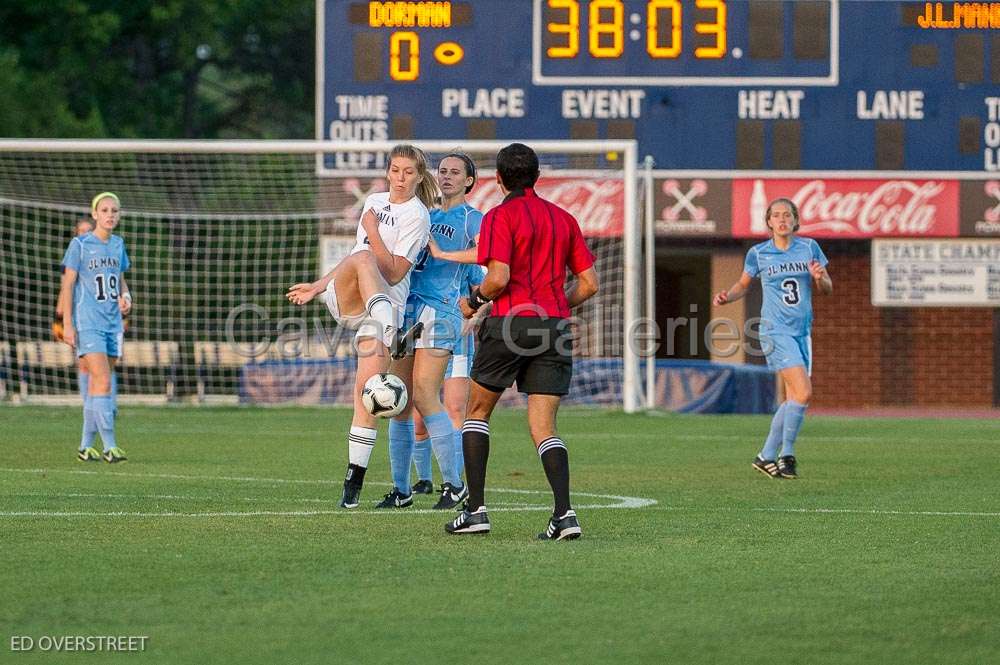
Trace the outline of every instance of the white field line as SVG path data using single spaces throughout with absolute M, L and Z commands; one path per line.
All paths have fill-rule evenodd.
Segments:
M 637 439 L 655 439 L 669 442 L 673 440 L 694 441 L 750 441 L 757 444 L 757 439 L 763 437 L 766 432 L 758 437 L 727 433 L 711 435 L 707 434 L 636 433 L 630 433 L 629 437 Z M 892 441 L 891 437 L 883 436 L 849 436 L 827 435 L 806 435 L 799 438 L 802 442 L 881 442 Z M 605 433 L 577 433 L 566 437 L 570 439 L 606 439 L 610 436 Z M 996 438 L 962 438 L 960 443 L 991 444 L 998 443 Z
M 277 499 L 273 497 L 228 497 L 204 495 L 169 495 L 147 494 L 116 494 L 94 493 L 42 493 L 20 493 L 1 495 L 5 498 L 85 498 L 108 499 L 143 499 L 189 501 L 226 501 L 296 503 L 337 504 L 339 500 L 330 498 L 283 498 Z M 503 506 L 527 508 L 536 508 L 542 505 L 519 502 L 504 502 L 492 501 L 489 505 L 491 509 L 495 506 Z M 390 483 L 377 483 L 387 485 Z
M 982 511 L 915 511 L 880 509 L 848 509 L 826 508 L 732 508 L 694 508 L 688 507 L 659 505 L 653 509 L 677 512 L 750 512 L 812 514 L 816 515 L 829 514 L 846 514 L 888 516 L 945 517 L 1000 517 L 1000 512 Z
M 407 509 L 403 511 L 373 510 L 288 510 L 189 512 L 164 511 L 156 512 L 132 511 L 0 511 L 0 517 L 230 517 L 285 516 L 289 517 L 362 514 L 388 515 L 397 514 L 435 514 L 440 515 L 450 512 L 430 509 Z M 204 480 L 267 484 L 311 484 L 339 486 L 342 481 L 262 478 L 238 476 L 209 476 L 174 474 L 147 474 L 124 472 L 101 473 L 103 477 L 120 476 L 181 480 Z M 645 498 L 580 492 L 574 492 L 573 496 L 618 501 L 612 504 L 595 504 L 577 505 L 578 509 L 635 509 L 655 505 L 657 501 Z M 492 512 L 550 511 L 551 505 L 537 505 L 502 502 L 489 505 Z M 98 475 L 97 471 L 46 469 L 0 468 L 0 472 L 41 474 Z M 516 489 L 489 488 L 491 492 L 506 494 L 549 495 L 547 491 Z M 123 498 L 129 495 L 89 495 L 85 493 L 67 494 L 40 494 L 36 496 L 108 498 Z M 187 497 L 180 495 L 148 495 L 141 498 L 214 500 L 212 497 Z M 303 501 L 300 499 L 277 499 L 276 502 L 287 501 Z M 244 501 L 273 500 L 267 499 L 243 498 Z M 373 482 L 369 485 L 388 485 L 389 483 Z M 311 502 L 320 502 L 324 499 L 305 499 Z
M 914 511 L 871 509 L 841 509 L 819 508 L 753 508 L 753 512 L 785 513 L 826 514 L 848 514 L 871 515 L 906 516 L 987 517 L 1000 517 L 1000 512 L 954 511 Z

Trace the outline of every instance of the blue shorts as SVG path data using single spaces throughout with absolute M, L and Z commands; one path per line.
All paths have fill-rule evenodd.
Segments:
M 469 378 L 471 370 L 475 347 L 474 346 L 474 335 L 470 334 L 462 337 L 449 360 L 445 375 L 446 378 Z
M 94 353 L 102 353 L 115 358 L 120 357 L 123 343 L 123 332 L 117 331 L 82 330 L 77 332 L 77 354 L 79 358 L 87 354 Z
M 445 305 L 433 306 L 416 297 L 410 297 L 407 302 L 404 319 L 404 329 L 408 329 L 418 322 L 422 322 L 424 326 L 422 334 L 415 344 L 415 349 L 430 348 L 454 351 L 459 342 L 462 329 L 462 317 L 456 308 Z
M 770 350 L 766 352 L 766 359 L 768 367 L 776 372 L 787 368 L 799 366 L 805 367 L 807 372 L 811 377 L 812 357 L 812 348 L 811 335 L 797 336 L 778 334 L 761 335 L 762 348 L 767 350 L 770 346 Z

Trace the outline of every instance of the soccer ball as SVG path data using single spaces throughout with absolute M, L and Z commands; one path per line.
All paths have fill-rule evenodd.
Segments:
M 367 411 L 372 415 L 387 418 L 397 415 L 406 407 L 408 398 L 406 387 L 403 381 L 393 374 L 381 373 L 372 376 L 366 383 L 362 391 L 361 397 L 362 403 Z

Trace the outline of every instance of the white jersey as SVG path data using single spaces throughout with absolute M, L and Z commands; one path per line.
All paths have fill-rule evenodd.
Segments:
M 428 209 L 416 196 L 403 203 L 390 203 L 388 191 L 369 195 L 365 202 L 361 218 L 371 209 L 379 221 L 379 233 L 389 252 L 414 264 L 420 252 L 428 244 L 430 221 Z M 387 295 L 400 310 L 404 308 L 409 294 L 410 271 L 397 284 L 389 286 Z M 357 242 L 350 254 L 370 250 L 368 238 L 360 221 L 357 233 Z

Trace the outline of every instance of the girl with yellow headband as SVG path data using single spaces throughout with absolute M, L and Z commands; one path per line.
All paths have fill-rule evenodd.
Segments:
M 62 261 L 64 272 L 60 308 L 63 313 L 63 340 L 74 348 L 87 370 L 88 382 L 84 404 L 84 423 L 78 458 L 82 461 L 98 461 L 102 458 L 110 464 L 127 460 L 124 451 L 116 445 L 115 430 L 116 408 L 113 387 L 115 383 L 114 366 L 121 353 L 123 338 L 122 317 L 131 311 L 132 299 L 123 274 L 131 265 L 122 237 L 112 234 L 120 220 L 120 200 L 113 192 L 102 192 L 94 197 L 91 203 L 91 216 L 95 223 L 94 231 L 72 239 Z M 103 455 L 98 454 L 92 442 L 99 431 L 103 442 Z

